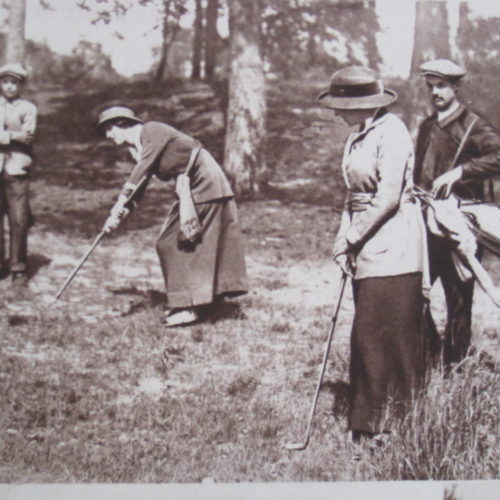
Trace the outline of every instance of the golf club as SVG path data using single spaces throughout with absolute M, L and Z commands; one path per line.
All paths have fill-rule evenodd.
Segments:
M 99 243 L 106 233 L 102 230 L 97 236 L 91 246 L 84 255 L 60 288 L 55 296 L 55 300 L 58 300 L 64 291 L 73 279 L 90 255 Z
M 341 278 L 340 289 L 333 317 L 332 317 L 330 329 L 327 340 L 321 369 L 313 401 L 311 407 L 305 437 L 302 442 L 289 442 L 285 444 L 285 449 L 293 451 L 300 451 L 305 449 L 308 445 L 310 436 L 311 426 L 320 392 L 323 378 L 326 368 L 327 361 L 332 341 L 338 314 L 343 296 L 346 282 L 347 280 L 347 274 L 343 273 Z
M 60 288 L 54 298 L 54 305 L 57 301 L 76 275 L 85 262 L 97 246 L 105 235 L 106 233 L 103 228 L 97 236 L 91 246 L 84 255 Z M 123 205 L 126 206 L 131 203 L 135 196 L 143 186 L 150 176 L 146 175 L 141 178 L 141 179 L 130 194 L 128 196 Z

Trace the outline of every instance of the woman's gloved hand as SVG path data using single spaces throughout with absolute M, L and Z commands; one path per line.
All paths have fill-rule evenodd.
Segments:
M 333 255 L 333 259 L 341 268 L 343 272 L 352 278 L 354 274 L 355 268 L 355 264 L 354 255 L 346 238 L 343 236 L 337 239 L 334 245 L 332 253 Z
M 130 213 L 130 209 L 125 206 L 126 201 L 126 197 L 120 196 L 114 206 L 112 207 L 111 212 L 106 221 L 104 225 L 103 230 L 105 233 L 109 233 L 117 228 L 122 220 Z

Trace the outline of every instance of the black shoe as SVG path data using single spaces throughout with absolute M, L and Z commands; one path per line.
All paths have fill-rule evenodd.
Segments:
M 23 287 L 27 287 L 28 285 L 28 277 L 26 272 L 24 271 L 13 271 L 12 274 L 12 283 L 16 285 L 17 286 Z

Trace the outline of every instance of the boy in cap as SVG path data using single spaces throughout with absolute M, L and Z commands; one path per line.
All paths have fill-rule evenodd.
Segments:
M 486 196 L 484 181 L 500 173 L 500 138 L 488 122 L 459 102 L 458 97 L 459 84 L 466 71 L 450 60 L 440 59 L 424 63 L 420 69 L 426 85 L 434 114 L 425 119 L 420 126 L 416 146 L 416 157 L 414 175 L 415 184 L 433 193 L 435 198 L 446 198 L 452 193 L 462 199 L 484 200 Z M 445 294 L 448 312 L 447 324 L 445 329 L 442 355 L 445 367 L 464 359 L 471 342 L 471 317 L 474 280 L 461 280 L 452 259 L 452 253 L 456 245 L 452 242 L 435 236 L 429 232 L 428 239 L 431 283 L 440 277 Z M 437 330 L 429 312 L 427 324 L 432 343 L 437 347 Z
M 7 272 L 4 260 L 3 221 L 5 213 L 8 217 L 10 233 L 10 246 L 9 263 L 13 281 L 21 285 L 27 285 L 27 236 L 31 218 L 29 202 L 29 174 L 33 159 L 31 144 L 33 140 L 36 126 L 37 108 L 33 103 L 20 98 L 23 86 L 27 76 L 26 70 L 18 64 L 6 64 L 0 68 L 0 219 L 0 263 L 3 277 Z

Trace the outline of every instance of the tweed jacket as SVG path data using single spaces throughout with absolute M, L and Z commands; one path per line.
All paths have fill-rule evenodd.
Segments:
M 0 171 L 4 170 L 11 175 L 24 175 L 28 173 L 33 161 L 32 149 L 30 145 L 12 140 L 11 136 L 11 132 L 26 132 L 34 134 L 36 128 L 37 112 L 36 106 L 32 103 L 23 99 L 17 99 L 11 102 L 7 101 L 4 97 L 0 97 Z
M 461 181 L 457 182 L 453 188 L 453 193 L 464 199 L 473 199 L 484 200 L 488 194 L 485 190 L 485 180 L 500 174 L 500 137 L 486 120 L 461 104 L 458 109 L 440 122 L 435 114 L 425 119 L 420 126 L 416 144 L 416 155 L 414 180 L 416 184 L 428 190 L 432 188 L 432 181 L 438 176 L 456 166 L 462 165 L 463 175 Z M 454 165 L 453 160 L 466 131 L 472 121 L 476 120 L 467 139 L 462 151 Z
M 337 238 L 346 238 L 352 249 L 355 256 L 355 279 L 362 279 L 372 277 L 391 276 L 424 271 L 426 267 L 426 251 L 425 228 L 420 207 L 412 192 L 414 156 L 412 142 L 408 132 L 402 121 L 394 115 L 383 110 L 374 120 L 369 120 L 362 131 L 350 134 L 346 143 L 342 165 L 344 178 L 348 188 L 348 194 Z
M 128 196 L 144 176 L 149 179 L 154 175 L 164 181 L 169 181 L 185 171 L 188 164 L 191 152 L 199 143 L 195 139 L 164 123 L 153 121 L 144 124 L 140 139 L 142 147 L 138 161 L 122 190 L 122 194 Z M 205 149 L 201 149 L 190 175 L 191 192 L 195 203 L 202 203 L 215 200 L 234 197 L 233 192 L 222 169 L 209 152 Z

